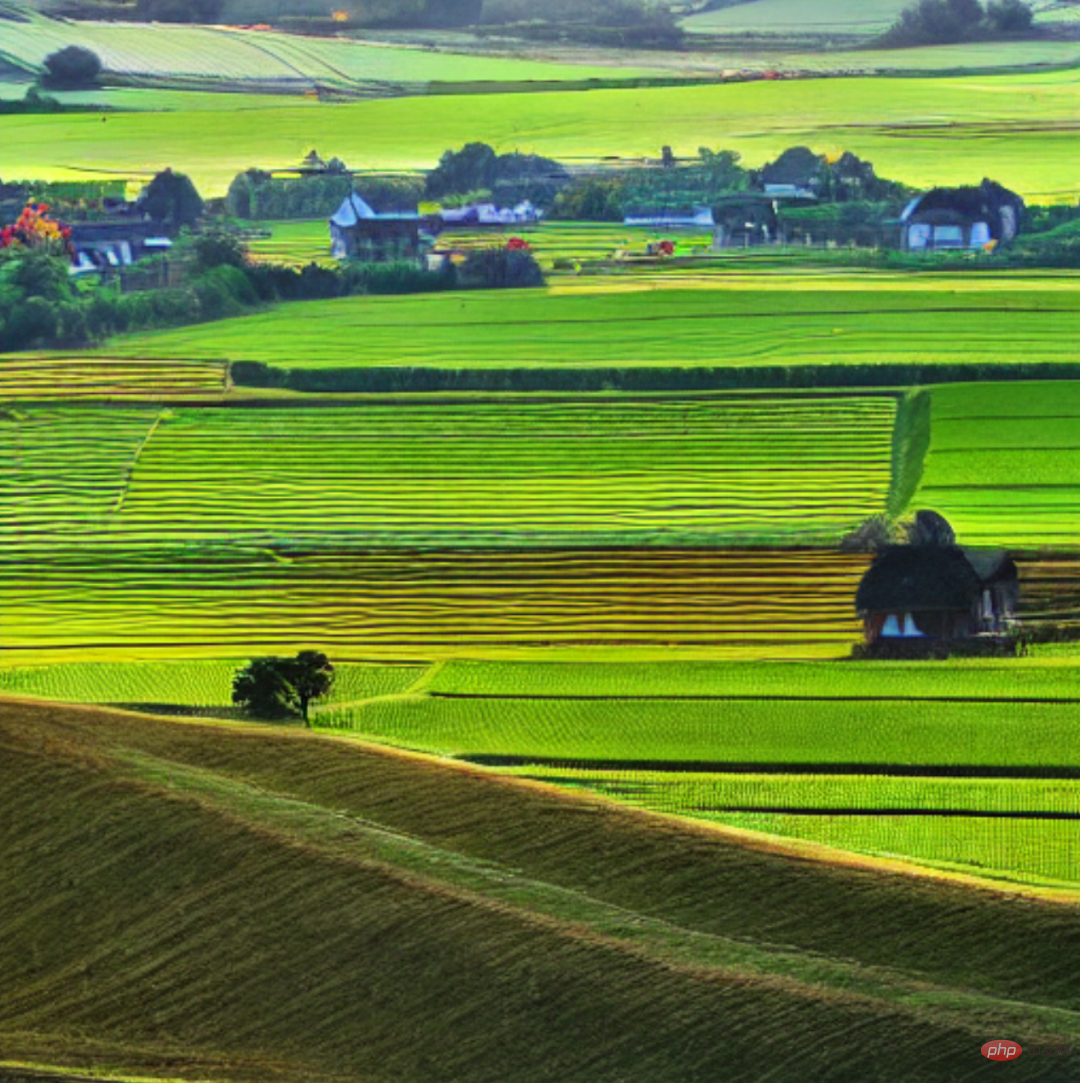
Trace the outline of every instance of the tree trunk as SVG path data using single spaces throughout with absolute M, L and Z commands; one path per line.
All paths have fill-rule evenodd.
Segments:
M 310 728 L 310 725 L 308 709 L 309 701 L 308 697 L 300 696 L 300 703 L 303 720 L 306 728 Z

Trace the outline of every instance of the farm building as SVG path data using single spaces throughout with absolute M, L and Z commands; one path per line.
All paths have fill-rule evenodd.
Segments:
M 338 259 L 354 258 L 367 262 L 382 262 L 394 260 L 418 260 L 421 254 L 420 217 L 415 213 L 377 214 L 366 201 L 353 191 L 330 219 L 331 255 Z
M 750 247 L 775 242 L 779 236 L 779 226 L 776 201 L 771 197 L 755 193 L 743 193 L 721 199 L 713 208 L 714 229 L 713 234 L 713 247 L 717 249 L 727 247 Z
M 1024 207 L 1023 200 L 1017 195 L 993 181 L 984 179 L 978 187 L 935 188 L 911 201 L 900 215 L 901 247 L 909 251 L 929 251 L 945 249 L 980 249 L 1012 241 L 1019 233 Z
M 1014 626 L 1018 592 L 1017 567 L 1005 552 L 965 549 L 952 545 L 893 545 L 879 553 L 862 579 L 856 597 L 856 608 L 863 619 L 867 643 L 872 645 L 891 640 L 956 640 L 1003 633 Z

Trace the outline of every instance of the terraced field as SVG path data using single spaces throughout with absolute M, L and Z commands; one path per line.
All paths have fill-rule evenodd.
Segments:
M 903 79 L 847 78 L 534 94 L 491 94 L 466 109 L 457 95 L 418 96 L 347 104 L 314 102 L 275 104 L 244 114 L 245 123 L 218 109 L 164 113 L 116 113 L 103 125 L 98 115 L 6 116 L 5 150 L 23 175 L 52 180 L 87 178 L 86 168 L 128 176 L 181 163 L 204 196 L 224 195 L 234 175 L 256 164 L 270 167 L 295 163 L 314 145 L 324 155 L 338 155 L 354 168 L 429 169 L 446 149 L 479 140 L 505 151 L 533 151 L 567 162 L 615 157 L 656 157 L 660 146 L 670 145 L 678 156 L 693 156 L 702 145 L 739 151 L 748 166 L 758 167 L 793 145 L 805 144 L 821 152 L 851 151 L 872 161 L 878 174 L 917 186 L 969 183 L 987 175 L 1037 202 L 1075 202 L 1080 190 L 1074 166 L 1076 129 L 1075 72 L 1064 71 L 1021 75 Z
M 868 275 L 825 273 L 806 279 L 786 273 L 739 273 L 734 269 L 695 289 L 674 277 L 661 288 L 634 280 L 562 278 L 553 289 L 456 293 L 403 297 L 362 297 L 291 304 L 265 313 L 198 326 L 120 337 L 106 347 L 110 356 L 252 360 L 292 369 L 402 367 L 470 369 L 689 367 L 755 367 L 768 365 L 989 364 L 1023 361 L 1074 362 L 1080 307 L 1077 277 Z
M 962 538 L 969 543 L 1018 547 L 1048 545 L 1072 551 L 1080 547 L 1080 383 L 988 384 L 943 386 L 931 390 L 931 437 L 920 484 L 912 505 L 934 507 L 947 517 Z
M 91 358 L 7 356 L 0 365 L 0 401 L 23 399 L 27 400 L 134 399 L 143 402 L 210 393 L 222 393 L 227 387 L 227 365 L 223 362 L 206 361 L 120 359 L 101 356 Z
M 527 402 L 498 400 L 416 406 L 381 402 L 316 410 L 268 408 L 29 407 L 0 421 L 0 545 L 24 555 L 50 545 L 160 546 L 171 542 L 311 546 L 535 546 L 833 541 L 885 505 L 895 400 L 885 395 L 750 395 L 696 399 Z

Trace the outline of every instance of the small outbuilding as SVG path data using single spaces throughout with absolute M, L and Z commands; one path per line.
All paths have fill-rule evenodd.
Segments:
M 900 216 L 901 249 L 918 252 L 955 249 L 984 249 L 1011 242 L 1019 233 L 1025 207 L 1021 197 L 993 181 L 984 179 L 978 187 L 935 188 L 910 201 Z

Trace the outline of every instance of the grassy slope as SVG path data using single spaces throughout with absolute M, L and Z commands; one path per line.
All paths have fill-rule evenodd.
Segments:
M 990 1032 L 1003 1031 L 1022 1043 L 1080 1037 L 1075 1018 L 1080 926 L 1073 906 L 1017 898 L 858 866 L 827 866 L 747 841 L 458 770 L 298 735 L 160 723 L 100 713 L 8 705 L 0 714 L 5 764 L 5 906 L 0 939 L 4 1048 L 7 1058 L 205 1079 L 523 1080 L 761 1080 L 769 1072 L 832 1081 L 982 1079 L 976 1050 Z M 1025 1058 L 1013 1065 L 1017 1079 L 1047 1079 L 1041 1060 Z
M 1078 191 L 1074 167 L 1076 73 L 949 79 L 843 79 L 788 83 L 759 82 L 719 86 L 488 96 L 482 98 L 420 97 L 340 105 L 274 105 L 238 119 L 223 112 L 114 115 L 104 126 L 96 116 L 5 117 L 5 149 L 24 174 L 47 179 L 80 176 L 77 167 L 137 172 L 182 164 L 205 195 L 223 194 L 235 173 L 252 166 L 295 162 L 313 146 L 356 167 L 430 167 L 447 148 L 482 139 L 503 150 L 537 151 L 551 156 L 656 155 L 661 144 L 671 145 L 676 154 L 694 154 L 701 145 L 738 149 L 752 166 L 804 142 L 821 151 L 851 150 L 873 161 L 879 174 L 918 185 L 973 182 L 990 175 L 1029 198 L 1075 199 Z
M 618 282 L 597 284 L 595 292 L 576 288 L 379 298 L 358 298 L 290 304 L 265 313 L 210 324 L 116 338 L 101 352 L 107 356 L 209 358 L 262 361 L 288 368 L 412 366 L 450 368 L 689 366 L 730 366 L 865 363 L 1072 361 L 1080 303 L 1074 280 L 1053 281 L 1019 277 L 870 277 L 842 274 L 815 276 L 808 282 L 789 275 L 724 276 L 710 289 L 680 289 L 676 280 L 664 289 L 620 289 Z

